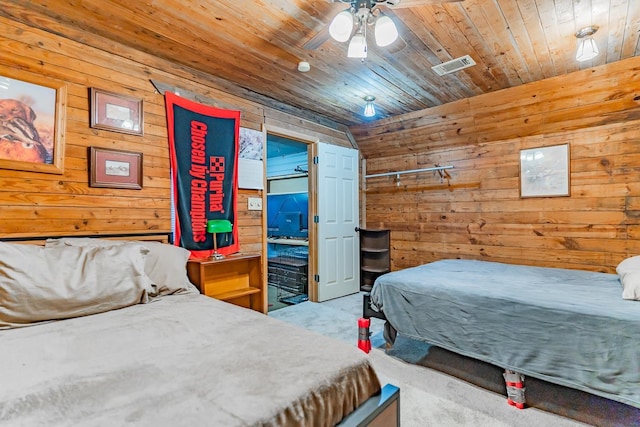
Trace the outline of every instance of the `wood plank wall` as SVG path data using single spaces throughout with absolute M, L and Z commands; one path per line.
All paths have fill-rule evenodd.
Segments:
M 76 29 L 60 28 L 60 24 L 38 17 L 24 16 L 34 22 L 34 26 L 28 26 L 0 17 L 0 76 L 4 70 L 18 70 L 25 75 L 38 75 L 64 82 L 68 89 L 64 166 L 64 173 L 59 175 L 0 169 L 0 237 L 23 237 L 41 235 L 73 235 L 167 231 L 171 229 L 169 159 L 164 97 L 156 91 L 150 80 L 166 83 L 213 100 L 213 106 L 241 110 L 241 126 L 260 130 L 266 121 L 283 130 L 294 129 L 298 133 L 338 145 L 351 146 L 345 133 L 304 120 L 225 93 L 216 77 L 197 72 L 105 40 L 96 40 L 93 34 L 80 35 L 94 38 L 104 49 L 91 48 L 51 33 L 72 34 Z M 143 190 L 89 188 L 87 150 L 89 146 L 105 147 L 140 152 L 144 155 Z M 136 136 L 94 129 L 89 126 L 89 87 L 94 87 L 142 98 L 144 105 L 144 136 Z M 239 237 L 242 251 L 262 252 L 262 212 L 247 210 L 247 197 L 263 197 L 259 190 L 239 190 L 238 215 Z M 45 31 L 34 27 L 49 28 Z
M 459 101 L 399 117 L 350 128 L 366 160 L 366 173 L 371 174 L 431 167 L 435 165 L 454 165 L 447 178 L 431 172 L 401 176 L 399 186 L 394 178 L 370 178 L 362 185 L 367 227 L 391 229 L 392 269 L 396 270 L 444 258 L 476 259 L 607 272 L 615 272 L 615 266 L 627 256 L 640 254 L 640 57 Z M 570 197 L 544 198 L 519 198 L 519 150 L 566 143 L 570 146 Z

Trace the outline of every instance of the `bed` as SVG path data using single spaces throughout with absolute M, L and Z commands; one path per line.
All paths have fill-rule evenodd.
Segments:
M 172 245 L 151 241 L 129 241 L 137 236 L 129 236 L 126 240 L 84 239 L 48 239 L 45 246 L 0 241 L 0 425 L 97 426 L 107 425 L 170 426 L 216 425 L 225 426 L 330 426 L 399 425 L 399 389 L 389 384 L 382 387 L 367 355 L 353 346 L 312 332 L 250 310 L 201 295 L 186 277 L 187 251 Z
M 635 257 L 618 265 L 618 274 L 611 274 L 555 268 L 535 267 L 474 260 L 442 260 L 385 274 L 378 277 L 364 305 L 365 316 L 386 318 L 385 335 L 388 346 L 392 346 L 397 334 L 423 341 L 456 353 L 490 363 L 512 372 L 584 391 L 640 408 L 640 302 L 633 300 L 639 294 L 633 289 L 640 274 L 640 258 Z

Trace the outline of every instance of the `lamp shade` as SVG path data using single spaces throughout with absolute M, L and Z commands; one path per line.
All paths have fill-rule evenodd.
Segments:
M 364 116 L 367 117 L 371 117 L 375 116 L 376 113 L 374 103 L 375 97 L 371 96 L 366 96 L 364 99 L 366 102 L 364 109 Z
M 228 220 L 207 220 L 207 233 L 223 233 L 232 232 L 232 223 Z
M 353 30 L 354 21 L 353 16 L 349 10 L 344 10 L 336 15 L 331 23 L 329 28 L 329 32 L 332 38 L 339 42 L 344 42 L 348 40 Z
M 376 44 L 381 47 L 387 46 L 393 43 L 398 37 L 398 33 L 397 28 L 393 21 L 387 16 L 382 15 L 378 17 L 376 21 L 375 28 L 375 36 Z
M 353 58 L 367 58 L 367 43 L 365 37 L 362 33 L 356 33 L 351 40 L 349 44 L 348 51 L 348 57 Z
M 596 57 L 599 53 L 597 45 L 595 41 L 592 37 L 586 37 L 579 39 L 576 54 L 576 61 L 584 61 L 592 59 Z

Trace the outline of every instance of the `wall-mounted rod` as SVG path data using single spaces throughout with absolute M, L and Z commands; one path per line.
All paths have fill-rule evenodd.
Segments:
M 375 174 L 365 175 L 365 178 L 369 178 L 376 177 L 396 175 L 397 176 L 403 174 L 412 173 L 416 173 L 430 171 L 435 171 L 449 169 L 451 169 L 455 166 L 451 165 L 446 166 L 439 166 L 428 168 L 401 171 L 382 173 Z

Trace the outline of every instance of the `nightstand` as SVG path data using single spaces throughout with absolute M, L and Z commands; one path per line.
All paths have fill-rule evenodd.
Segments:
M 266 301 L 267 297 L 266 288 L 263 280 L 261 254 L 234 254 L 218 260 L 208 258 L 202 259 L 190 259 L 187 264 L 187 271 L 189 279 L 199 289 L 202 294 L 237 305 L 255 310 L 266 314 L 268 306 Z

